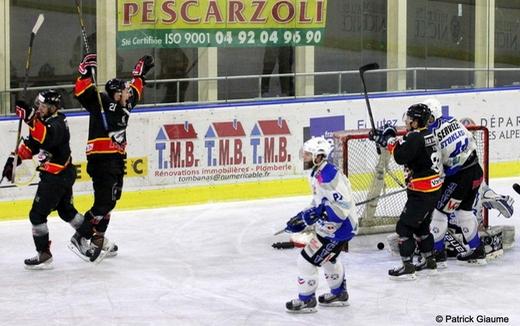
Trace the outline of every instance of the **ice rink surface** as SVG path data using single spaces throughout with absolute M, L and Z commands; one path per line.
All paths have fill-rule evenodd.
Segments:
M 360 236 L 351 241 L 349 253 L 342 253 L 341 260 L 346 267 L 347 284 L 350 295 L 350 306 L 339 308 L 319 308 L 316 314 L 297 315 L 285 313 L 285 302 L 297 296 L 296 275 L 296 260 L 299 250 L 273 250 L 271 243 L 288 239 L 288 235 L 273 236 L 274 232 L 283 227 L 286 221 L 310 201 L 310 197 L 295 197 L 286 199 L 265 200 L 113 213 L 107 236 L 120 246 L 120 254 L 114 258 L 108 258 L 99 265 L 83 262 L 65 247 L 73 232 L 69 225 L 56 218 L 50 220 L 49 225 L 55 269 L 47 271 L 25 271 L 22 259 L 35 255 L 29 220 L 0 223 L 0 325 L 220 325 L 438 325 L 455 323 L 436 323 L 436 316 L 471 316 L 477 326 L 477 316 L 509 318 L 508 325 L 520 325 L 520 253 L 518 246 L 505 252 L 503 257 L 484 266 L 464 266 L 450 259 L 448 268 L 431 277 L 418 277 L 416 281 L 400 282 L 387 279 L 387 271 L 401 262 L 386 250 L 376 250 L 376 243 L 385 240 L 386 235 Z M 515 215 L 510 219 L 496 217 L 497 211 L 491 212 L 491 225 L 510 224 L 520 227 L 520 197 L 510 188 L 515 179 L 496 179 L 490 185 L 498 192 L 512 195 L 517 201 Z M 318 295 L 329 290 L 321 272 Z

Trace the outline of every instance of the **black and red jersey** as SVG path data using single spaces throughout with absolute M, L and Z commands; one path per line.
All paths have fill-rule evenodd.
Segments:
M 74 95 L 85 109 L 90 113 L 88 141 L 86 151 L 87 159 L 98 157 L 121 157 L 126 158 L 126 141 L 120 142 L 115 142 L 109 135 L 110 133 L 117 132 L 121 138 L 126 140 L 126 130 L 128 123 L 130 113 L 141 98 L 144 84 L 140 77 L 134 77 L 130 83 L 130 91 L 131 95 L 125 107 L 121 105 L 104 92 L 100 92 L 100 95 L 104 113 L 101 112 L 95 86 L 90 77 L 81 77 L 77 79 L 74 90 Z M 105 128 L 103 121 L 102 114 L 104 114 L 107 122 L 107 128 Z
M 18 148 L 18 154 L 21 159 L 30 159 L 36 154 L 40 163 L 38 170 L 45 173 L 58 174 L 66 168 L 71 163 L 70 134 L 65 115 L 59 112 L 57 112 L 52 115 L 44 119 L 37 117 L 29 123 L 29 136 L 25 137 Z
M 424 192 L 430 192 L 438 190 L 442 185 L 442 181 L 440 177 L 440 163 L 438 150 L 436 141 L 433 134 L 425 128 L 421 128 L 407 133 L 402 140 L 388 145 L 389 149 L 393 154 L 396 163 L 405 166 L 405 179 L 409 190 Z

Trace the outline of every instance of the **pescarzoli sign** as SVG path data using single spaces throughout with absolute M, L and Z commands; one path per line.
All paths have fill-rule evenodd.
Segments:
M 241 47 L 300 46 L 317 45 L 322 41 L 326 20 L 326 0 L 258 0 L 252 1 L 220 0 L 153 1 L 139 0 L 118 0 L 117 35 L 117 46 L 122 49 L 145 48 Z

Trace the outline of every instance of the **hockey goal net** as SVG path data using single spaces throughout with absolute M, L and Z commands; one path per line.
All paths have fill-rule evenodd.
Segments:
M 403 167 L 398 165 L 386 150 L 381 150 L 381 156 L 377 152 L 375 143 L 368 139 L 369 128 L 358 130 L 335 132 L 334 137 L 335 146 L 333 158 L 335 164 L 342 169 L 351 182 L 359 218 L 359 234 L 365 234 L 391 232 L 395 230 L 395 225 L 403 208 L 407 198 L 403 171 Z M 479 159 L 484 172 L 484 180 L 488 182 L 489 133 L 487 128 L 480 126 L 466 126 L 472 132 L 476 140 Z M 483 224 L 487 227 L 487 212 L 483 211 Z M 406 131 L 400 129 L 399 134 L 403 135 Z

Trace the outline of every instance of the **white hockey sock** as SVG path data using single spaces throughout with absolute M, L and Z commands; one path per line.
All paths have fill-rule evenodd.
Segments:
M 439 251 L 444 249 L 444 238 L 447 230 L 448 224 L 448 219 L 447 215 L 436 209 L 432 213 L 432 221 L 430 227 L 431 232 L 434 238 L 434 248 Z
M 337 289 L 341 286 L 343 281 L 345 278 L 344 271 L 344 267 L 342 263 L 337 261 L 333 263 L 329 261 L 322 265 L 323 269 L 324 267 L 324 272 L 327 283 L 331 290 Z
M 318 286 L 318 271 L 317 267 L 308 262 L 302 255 L 299 255 L 297 261 L 297 266 L 299 275 L 298 278 L 298 287 L 300 299 L 303 297 L 313 296 Z
M 477 248 L 480 244 L 480 238 L 478 232 L 478 223 L 476 217 L 472 211 L 458 210 L 455 211 L 456 223 L 462 230 L 464 236 L 467 242 L 471 249 Z

